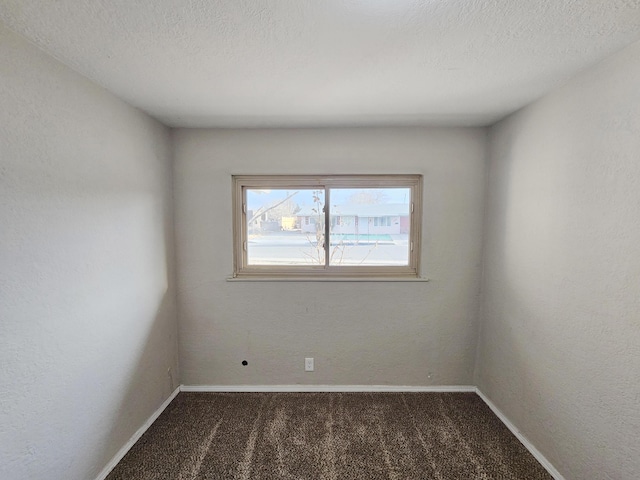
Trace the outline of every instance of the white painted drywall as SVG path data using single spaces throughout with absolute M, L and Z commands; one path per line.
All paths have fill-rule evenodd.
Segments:
M 171 393 L 177 382 L 177 338 L 174 285 L 170 139 L 169 130 L 59 63 L 0 25 L 0 477 L 4 480 L 45 479 L 85 480 L 92 479 Z M 169 367 L 173 368 L 173 382 L 166 373 Z
M 484 186 L 486 129 L 431 128 L 380 129 L 178 130 L 174 132 L 175 150 L 174 166 L 179 289 L 180 357 L 182 381 L 186 385 L 237 384 L 312 384 L 467 385 L 472 381 L 476 341 Z M 270 283 L 226 282 L 232 271 L 231 174 L 303 174 L 307 173 L 420 173 L 424 175 L 423 275 L 432 279 L 427 283 Z M 315 357 L 315 372 L 304 372 L 304 357 Z M 245 368 L 240 362 L 245 359 L 250 363 Z
M 483 315 L 476 380 L 481 389 L 567 479 L 632 479 L 640 476 L 640 273 L 640 43 L 636 43 L 492 128 L 488 213 L 486 225 Z

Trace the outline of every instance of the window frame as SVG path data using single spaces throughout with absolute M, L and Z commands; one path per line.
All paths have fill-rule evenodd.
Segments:
M 422 235 L 422 190 L 423 178 L 421 174 L 304 175 L 232 175 L 233 255 L 233 278 L 260 279 L 296 279 L 328 279 L 363 278 L 415 279 L 420 278 L 420 268 Z M 355 265 L 329 265 L 329 246 L 325 246 L 325 265 L 248 265 L 246 210 L 246 189 L 307 189 L 311 188 L 324 190 L 324 206 L 330 205 L 330 189 L 334 188 L 409 188 L 411 192 L 411 200 L 409 212 L 410 224 L 408 266 Z M 331 225 L 330 208 L 325 208 L 324 217 L 325 240 L 329 238 Z

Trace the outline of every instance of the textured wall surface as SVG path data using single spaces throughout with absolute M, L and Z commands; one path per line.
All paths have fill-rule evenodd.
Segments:
M 483 321 L 480 338 L 477 384 L 567 479 L 629 479 L 640 477 L 640 248 L 640 43 L 635 44 L 493 128 L 485 254 Z
M 188 130 L 175 131 L 175 186 L 178 257 L 180 340 L 182 383 L 187 384 L 352 384 L 445 385 L 468 384 L 472 381 L 480 273 L 480 242 L 483 212 L 485 133 L 484 129 L 412 129 Z M 231 174 L 364 173 L 423 173 L 424 181 L 423 275 L 432 279 L 427 283 L 339 283 L 226 282 L 232 271 Z M 315 373 L 303 372 L 303 357 L 316 357 Z M 241 360 L 247 359 L 250 365 L 242 367 Z
M 171 206 L 170 138 L 168 130 L 54 60 L 0 25 L 0 318 L 0 476 L 3 480 L 48 479 L 85 480 L 92 479 L 168 396 L 176 384 L 177 352 Z M 166 371 L 170 366 L 175 374 L 171 384 Z
M 1 0 L 0 19 L 56 57 L 131 103 L 173 126 L 224 127 L 239 126 L 488 125 L 543 95 L 552 87 L 640 37 L 640 0 L 375 0 L 193 0 L 177 2 L 173 0 Z

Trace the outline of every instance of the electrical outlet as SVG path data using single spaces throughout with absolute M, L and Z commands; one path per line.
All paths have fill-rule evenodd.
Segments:
M 314 358 L 310 357 L 306 358 L 305 359 L 305 371 L 310 372 L 314 371 Z

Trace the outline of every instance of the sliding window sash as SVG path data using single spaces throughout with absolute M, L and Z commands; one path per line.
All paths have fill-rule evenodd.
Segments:
M 234 277 L 274 278 L 349 277 L 396 277 L 419 278 L 422 212 L 422 175 L 285 175 L 277 176 L 271 175 L 233 176 L 233 217 Z M 411 199 L 409 215 L 410 232 L 408 250 L 408 265 L 330 265 L 331 189 L 356 189 L 395 188 L 409 188 Z M 246 192 L 254 189 L 311 189 L 324 191 L 324 233 L 323 237 L 324 265 L 250 265 L 248 261 L 247 201 Z

